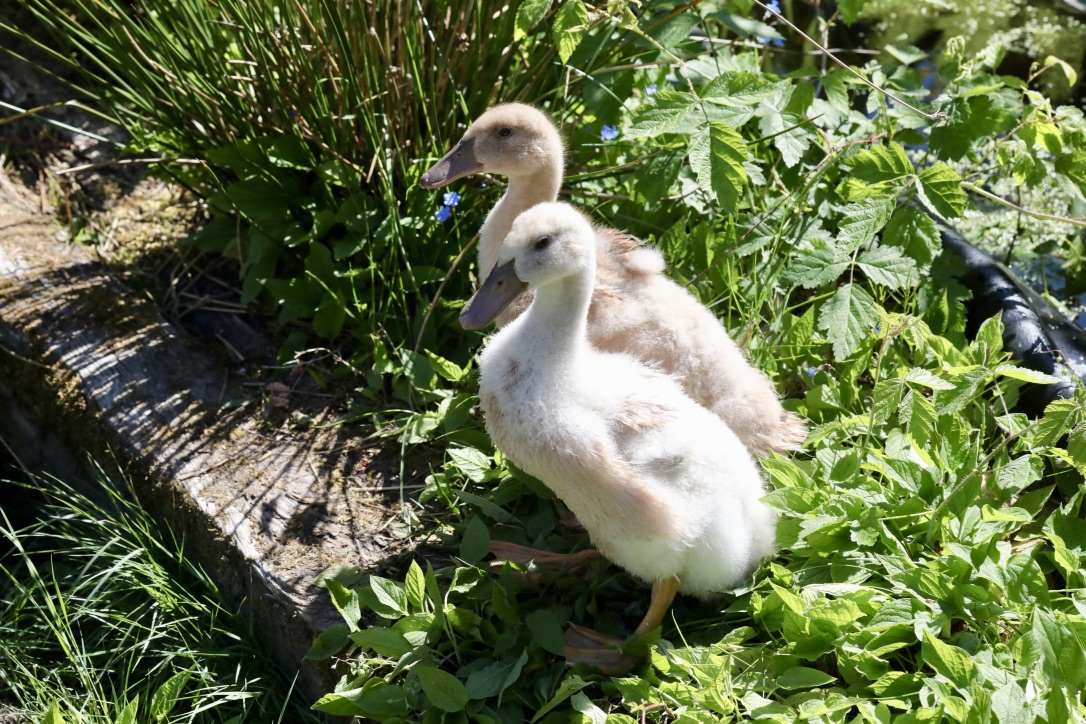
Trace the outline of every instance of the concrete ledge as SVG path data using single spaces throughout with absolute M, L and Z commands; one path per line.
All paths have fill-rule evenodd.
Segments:
M 26 465 L 70 480 L 88 455 L 127 474 L 143 503 L 186 539 L 186 548 L 212 574 L 230 601 L 247 606 L 254 628 L 287 672 L 300 671 L 299 685 L 310 698 L 327 691 L 338 674 L 301 660 L 316 633 L 340 619 L 323 592 L 310 584 L 316 574 L 331 563 L 353 563 L 369 571 L 397 550 L 395 540 L 380 533 L 398 502 L 389 502 L 379 490 L 397 484 L 393 473 L 375 471 L 398 469 L 396 458 L 336 427 L 326 432 L 280 435 L 265 430 L 258 415 L 247 409 L 224 411 L 222 401 L 246 396 L 241 380 L 201 342 L 162 320 L 154 303 L 125 286 L 85 248 L 56 242 L 52 220 L 8 204 L 0 198 L 0 431 Z

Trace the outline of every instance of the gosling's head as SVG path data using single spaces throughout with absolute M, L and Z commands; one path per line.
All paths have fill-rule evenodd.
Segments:
M 497 263 L 477 292 L 461 312 L 460 321 L 464 329 L 481 329 L 487 325 L 521 294 L 567 277 L 592 273 L 595 261 L 595 240 L 593 228 L 588 219 L 570 205 L 558 201 L 534 206 L 516 218 L 502 246 Z
M 531 174 L 548 167 L 563 167 L 563 144 L 557 129 L 543 112 L 531 106 L 518 103 L 498 105 L 488 110 L 471 125 L 460 142 L 421 177 L 420 184 L 425 188 L 440 188 L 461 177 L 477 173 L 494 173 L 511 177 Z

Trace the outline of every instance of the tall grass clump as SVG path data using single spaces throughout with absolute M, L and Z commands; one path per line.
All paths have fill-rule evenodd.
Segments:
M 16 530 L 0 510 L 0 697 L 36 722 L 53 715 L 52 721 L 103 723 L 147 721 L 164 722 L 316 722 L 292 695 L 291 679 L 275 669 L 241 614 L 224 606 L 214 584 L 163 524 L 153 520 L 133 499 L 130 489 L 103 477 L 93 499 L 55 480 L 33 481 L 48 497 L 32 524 Z
M 479 211 L 500 193 L 495 187 L 457 209 L 452 223 L 440 224 L 433 216 L 441 204 L 415 182 L 429 163 L 463 132 L 464 124 L 494 102 L 516 100 L 548 103 L 559 112 L 567 79 L 548 35 L 536 33 L 514 42 L 517 8 L 483 1 L 405 0 L 378 2 L 191 0 L 134 7 L 122 0 L 31 0 L 27 5 L 48 36 L 32 37 L 0 21 L 0 29 L 36 43 L 55 60 L 83 70 L 82 93 L 132 134 L 129 151 L 179 161 L 156 166 L 198 190 L 208 200 L 216 219 L 193 240 L 205 249 L 223 252 L 239 260 L 245 300 L 264 299 L 284 323 L 313 319 L 308 331 L 328 340 L 348 329 L 360 339 L 358 364 L 373 362 L 374 339 L 402 341 L 468 360 L 459 335 L 446 335 L 455 305 L 440 301 L 429 308 L 446 273 L 481 221 Z M 602 67 L 630 50 L 617 39 L 597 47 L 583 68 Z M 469 277 L 462 271 L 450 276 L 443 299 L 463 299 Z M 306 332 L 299 332 L 287 348 L 300 346 Z

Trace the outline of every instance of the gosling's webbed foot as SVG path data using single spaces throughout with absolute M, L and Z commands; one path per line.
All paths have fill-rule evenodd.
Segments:
M 603 674 L 610 676 L 626 674 L 645 660 L 646 651 L 636 652 L 629 650 L 628 644 L 633 640 L 625 640 L 603 634 L 594 630 L 570 623 L 564 635 L 564 654 L 568 665 L 572 666 L 581 663 L 587 664 L 598 669 Z
M 603 555 L 598 550 L 590 549 L 570 554 L 564 554 L 541 550 L 502 541 L 491 541 L 490 552 L 496 559 L 490 563 L 491 571 L 500 572 L 505 563 L 517 563 L 528 567 L 527 571 L 514 572 L 524 585 L 537 586 L 549 578 L 553 578 L 560 574 L 578 575 L 584 572 L 590 563 Z

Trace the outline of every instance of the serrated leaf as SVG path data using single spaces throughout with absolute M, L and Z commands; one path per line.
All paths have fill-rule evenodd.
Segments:
M 840 254 L 836 246 L 824 239 L 813 239 L 809 249 L 800 249 L 793 253 L 788 270 L 784 273 L 784 279 L 793 284 L 799 284 L 808 289 L 818 287 L 837 280 L 850 264 L 848 258 Z
M 843 218 L 839 225 L 837 242 L 842 254 L 849 254 L 872 239 L 874 235 L 884 227 L 889 219 L 894 205 L 893 200 L 887 196 L 878 196 L 864 199 L 855 203 L 848 204 L 842 211 Z
M 980 366 L 960 371 L 949 379 L 953 386 L 950 390 L 937 390 L 934 394 L 934 401 L 937 412 L 941 415 L 960 411 L 970 402 L 977 397 L 990 373 L 987 369 Z
M 833 296 L 825 302 L 819 315 L 819 328 L 827 332 L 827 338 L 833 346 L 835 361 L 843 361 L 857 348 L 860 342 L 870 334 L 877 323 L 878 306 L 870 295 L 859 286 L 849 283 L 839 288 Z
M 913 165 L 906 156 L 903 148 L 895 143 L 888 146 L 874 146 L 863 150 L 853 159 L 851 175 L 865 183 L 873 185 L 912 176 L 914 172 Z
M 748 149 L 741 135 L 727 124 L 713 121 L 709 126 L 709 136 L 711 179 L 711 184 L 720 205 L 723 209 L 731 211 L 735 209 L 747 179 L 742 163 L 748 158 Z
M 531 31 L 544 17 L 552 4 L 553 0 L 522 0 L 516 14 L 514 34 L 514 41 L 519 41 L 528 35 Z
M 634 114 L 633 121 L 627 132 L 631 137 L 653 137 L 670 131 L 683 121 L 697 103 L 696 99 L 688 93 L 660 91 L 653 98 L 653 103 L 644 105 Z
M 1036 424 L 1035 437 L 1038 444 L 1049 446 L 1055 445 L 1060 438 L 1074 427 L 1082 418 L 1083 411 L 1079 403 L 1074 400 L 1059 399 L 1052 402 L 1046 407 L 1043 418 Z
M 947 164 L 940 163 L 924 170 L 919 175 L 917 188 L 919 198 L 925 206 L 934 212 L 948 218 L 954 218 L 960 216 L 964 210 L 967 197 L 961 187 L 961 177 Z
M 928 370 L 923 368 L 912 368 L 904 378 L 905 381 L 921 385 L 930 389 L 937 390 L 941 389 L 946 390 L 953 389 L 953 384 Z
M 398 659 L 415 648 L 400 631 L 384 627 L 376 626 L 367 629 L 351 633 L 349 639 L 363 648 L 373 650 L 379 655 L 389 658 Z
M 942 244 L 938 229 L 931 217 L 913 206 L 902 206 L 895 210 L 882 235 L 882 244 L 901 248 L 906 255 L 916 261 L 920 267 L 926 269 L 941 251 Z
M 432 704 L 443 711 L 450 712 L 462 711 L 467 704 L 468 700 L 467 690 L 462 682 L 454 676 L 442 670 L 426 666 L 416 666 L 414 671 L 424 692 Z
M 914 285 L 919 282 L 919 276 L 916 272 L 916 266 L 913 260 L 904 256 L 900 250 L 894 247 L 878 246 L 861 253 L 857 260 L 857 264 L 872 281 L 892 289 L 899 289 Z
M 731 122 L 736 127 L 740 127 L 753 117 L 756 108 L 763 103 L 774 108 L 781 108 L 785 96 L 790 90 L 787 82 L 775 82 L 768 79 L 765 75 L 748 71 L 726 71 L 715 78 L 700 91 L 700 96 L 705 102 L 745 110 Z
M 485 453 L 475 448 L 465 447 L 450 447 L 447 452 L 452 461 L 459 470 L 473 482 L 479 483 L 485 481 L 493 466 L 492 458 Z
M 1072 181 L 1077 187 L 1082 195 L 1086 197 L 1086 151 L 1078 151 L 1060 157 L 1056 160 L 1055 167 L 1056 171 L 1062 174 Z
M 993 371 L 997 375 L 1027 382 L 1038 384 L 1054 384 L 1060 382 L 1060 378 L 1031 369 L 1010 364 L 1004 364 L 996 367 Z
M 152 717 L 157 723 L 166 719 L 175 706 L 181 694 L 191 675 L 190 671 L 186 670 L 177 673 L 160 686 L 151 698 L 150 712 Z
M 920 446 L 927 446 L 934 428 L 936 416 L 934 406 L 930 400 L 916 391 L 910 391 L 903 399 L 899 413 L 911 438 Z
M 774 108 L 771 112 L 765 113 L 759 120 L 759 131 L 766 137 L 772 136 L 772 142 L 779 152 L 786 166 L 790 168 L 799 163 L 811 143 L 811 138 L 802 126 L 798 125 L 801 119 L 791 115 L 785 114 Z
M 581 42 L 589 22 L 589 18 L 582 0 L 566 0 L 554 16 L 553 25 L 553 33 L 559 56 L 563 63 L 567 62 Z

